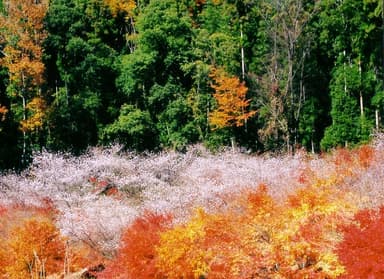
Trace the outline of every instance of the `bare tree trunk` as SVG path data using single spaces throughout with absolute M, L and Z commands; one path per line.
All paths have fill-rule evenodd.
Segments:
M 69 243 L 67 239 L 65 246 L 65 250 L 64 267 L 64 277 L 69 274 L 70 265 L 69 260 Z
M 241 61 L 242 75 L 242 79 L 244 82 L 245 78 L 245 62 L 243 42 L 243 35 L 242 24 L 240 27 L 241 49 Z
M 362 118 L 364 116 L 364 112 L 363 97 L 361 91 L 360 94 L 360 113 Z
M 25 77 L 23 72 L 22 75 L 22 92 L 21 96 L 22 100 L 23 118 L 23 121 L 26 121 L 26 107 L 25 88 L 26 88 L 25 81 Z M 22 158 L 22 164 L 24 165 L 26 162 L 26 132 L 24 128 L 23 130 L 23 139 Z
M 315 154 L 315 150 L 313 138 L 311 138 L 311 150 L 312 154 Z
M 231 137 L 231 141 L 232 153 L 235 153 L 236 151 L 236 144 L 235 137 Z
M 360 85 L 359 91 L 360 97 L 360 112 L 362 118 L 364 115 L 364 110 L 363 97 L 361 88 L 362 78 L 362 73 L 361 62 L 360 59 L 358 63 L 359 67 L 359 71 Z
M 347 94 L 347 86 L 346 71 L 346 63 L 344 58 L 343 68 L 344 82 L 344 93 Z M 343 53 L 345 59 L 346 56 L 346 51 L 344 49 Z
M 381 25 L 382 33 L 382 75 L 384 75 L 384 0 L 382 0 L 382 12 L 382 27 Z M 376 124 L 376 128 L 378 131 L 379 127 L 379 111 L 377 108 L 375 111 Z M 382 90 L 384 90 L 384 78 L 382 78 Z
M 378 132 L 379 128 L 379 111 L 377 108 L 375 111 L 375 119 L 376 129 Z

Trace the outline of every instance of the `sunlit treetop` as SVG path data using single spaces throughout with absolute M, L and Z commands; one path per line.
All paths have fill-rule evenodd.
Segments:
M 131 0 L 125 0 L 121 1 L 117 0 L 104 0 L 106 5 L 110 8 L 111 11 L 113 16 L 117 16 L 119 14 L 126 14 L 127 16 L 131 16 L 133 12 L 133 11 L 136 7 L 136 5 L 135 1 Z

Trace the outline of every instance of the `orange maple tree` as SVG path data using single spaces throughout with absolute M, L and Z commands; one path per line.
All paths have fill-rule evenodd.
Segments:
M 158 215 L 147 211 L 142 217 L 136 219 L 127 229 L 124 233 L 121 240 L 122 244 L 116 257 L 98 277 L 107 279 L 111 278 L 120 279 L 138 278 L 147 279 L 165 278 L 163 273 L 158 269 L 157 264 L 158 257 L 155 248 L 158 244 L 160 240 L 160 233 L 169 228 L 171 223 L 171 215 Z
M 40 276 L 61 272 L 63 266 L 65 245 L 64 239 L 55 225 L 54 221 L 57 212 L 49 199 L 43 199 L 41 206 L 28 206 L 21 204 L 12 204 L 1 207 L 0 216 L 0 278 L 46 278 Z
M 256 111 L 248 111 L 250 100 L 246 96 L 248 89 L 242 81 L 241 83 L 238 77 L 231 77 L 223 69 L 212 69 L 210 76 L 213 80 L 211 87 L 215 90 L 214 96 L 217 105 L 215 109 L 210 113 L 209 118 L 210 125 L 215 129 L 218 129 L 231 126 L 242 126 L 246 123 L 247 119 L 255 115 Z

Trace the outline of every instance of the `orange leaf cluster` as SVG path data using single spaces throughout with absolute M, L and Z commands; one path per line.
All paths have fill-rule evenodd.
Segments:
M 248 89 L 243 82 L 240 82 L 239 78 L 229 76 L 222 70 L 213 69 L 210 75 L 214 82 L 211 86 L 215 91 L 214 97 L 218 106 L 209 114 L 209 120 L 210 124 L 214 129 L 218 129 L 231 126 L 243 126 L 246 122 L 247 119 L 255 115 L 256 111 L 248 111 L 250 100 L 246 98 L 246 96 Z
M 39 220 L 32 218 L 24 221 L 20 226 L 16 227 L 11 230 L 11 238 L 6 242 L 7 254 L 11 263 L 7 265 L 3 268 L 8 278 L 40 278 L 47 274 L 53 274 L 62 270 L 62 262 L 64 261 L 65 249 L 64 242 L 58 230 L 50 220 Z
M 64 241 L 54 223 L 53 215 L 53 211 L 51 205 L 47 200 L 44 207 L 29 207 L 18 205 L 5 207 L 0 216 L 1 227 L 0 228 L 0 262 L 0 278 L 41 278 L 46 275 L 56 273 L 62 270 L 62 263 L 64 259 Z
M 63 271 L 68 274 L 95 263 L 96 260 L 100 260 L 95 253 L 85 246 L 77 243 L 71 245 L 60 233 L 59 229 L 55 226 L 55 220 L 57 211 L 49 200 L 42 200 L 43 207 L 37 207 L 21 205 L 16 205 L 0 206 L 0 278 L 9 279 L 30 278 L 32 279 L 45 278 L 50 275 L 56 275 L 63 274 Z
M 2 34 L 0 37 L 0 44 L 4 45 L 3 51 L 4 57 L 0 58 L 0 65 L 8 69 L 9 81 L 8 91 L 15 102 L 22 101 L 23 119 L 21 123 L 21 128 L 24 132 L 39 129 L 42 125 L 43 107 L 41 97 L 39 101 L 32 99 L 39 94 L 40 88 L 44 81 L 44 75 L 45 67 L 42 60 L 43 54 L 43 49 L 42 44 L 47 35 L 43 22 L 48 8 L 48 1 L 13 0 L 7 2 L 5 13 L 0 14 L 0 29 Z M 31 98 L 29 109 L 36 110 L 30 119 L 26 119 L 26 105 Z
M 341 183 L 347 179 L 354 178 L 361 174 L 361 171 L 365 170 L 374 164 L 377 155 L 373 147 L 365 145 L 352 150 L 342 149 L 337 149 L 331 156 L 331 161 L 334 166 L 335 170 L 335 175 L 337 178 L 337 183 Z
M 157 256 L 155 248 L 158 244 L 160 240 L 160 234 L 170 226 L 171 220 L 171 216 L 161 215 L 157 215 L 146 211 L 143 216 L 135 220 L 133 223 L 124 233 L 121 240 L 122 244 L 115 259 L 98 277 L 108 279 L 112 278 L 117 279 L 141 278 L 156 279 L 165 278 L 162 272 L 157 268 L 156 264 L 158 256 Z

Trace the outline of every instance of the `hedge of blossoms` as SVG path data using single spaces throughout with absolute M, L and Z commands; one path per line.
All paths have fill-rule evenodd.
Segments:
M 352 276 L 349 270 L 357 267 L 351 261 L 355 243 L 361 241 L 357 236 L 363 222 L 373 236 L 381 226 L 381 210 L 376 214 L 371 210 L 379 209 L 384 201 L 382 181 L 384 177 L 384 136 L 378 135 L 374 143 L 350 151 L 342 149 L 320 156 L 299 152 L 293 156 L 257 156 L 228 151 L 212 155 L 200 146 L 195 146 L 185 153 L 165 152 L 158 154 L 140 154 L 121 152 L 118 146 L 107 149 L 94 148 L 81 157 L 43 152 L 36 155 L 30 168 L 21 174 L 7 173 L 0 176 L 0 200 L 3 225 L 0 232 L 5 241 L 0 250 L 13 251 L 14 260 L 19 257 L 16 242 L 38 243 L 45 240 L 12 239 L 11 235 L 16 231 L 23 235 L 29 230 L 49 228 L 59 244 L 46 250 L 58 250 L 59 255 L 37 253 L 37 247 L 24 246 L 29 256 L 29 275 L 44 272 L 56 273 L 80 271 L 95 266 L 100 278 L 216 278 L 265 278 L 304 278 L 334 278 L 342 276 Z M 3 266 L 0 271 L 11 279 L 15 268 Z M 369 271 L 376 277 L 382 270 L 380 263 Z M 42 263 L 52 256 L 59 261 L 44 267 Z

